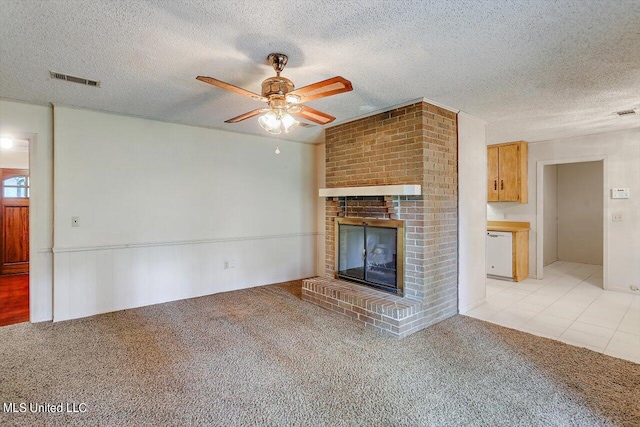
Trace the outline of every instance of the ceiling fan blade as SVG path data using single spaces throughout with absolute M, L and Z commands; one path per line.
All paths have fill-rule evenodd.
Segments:
M 291 114 L 295 115 L 305 119 L 322 125 L 330 123 L 334 121 L 335 117 L 309 107 L 301 105 L 300 107 L 299 105 L 300 111 Z
M 252 98 L 259 101 L 265 102 L 269 101 L 265 97 L 241 88 L 219 80 L 210 77 L 202 76 L 197 76 L 196 79 L 209 84 L 225 89 L 238 94 Z
M 332 78 L 309 85 L 295 90 L 289 93 L 300 97 L 300 103 L 308 102 L 313 100 L 338 94 L 350 91 L 353 89 L 350 81 L 338 76 Z
M 258 115 L 267 110 L 267 109 L 262 108 L 260 109 L 256 109 L 233 118 L 226 120 L 225 123 L 236 123 Z

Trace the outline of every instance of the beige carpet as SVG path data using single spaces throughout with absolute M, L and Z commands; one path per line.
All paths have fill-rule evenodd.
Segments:
M 86 405 L 84 413 L 14 413 L 0 412 L 0 425 L 122 425 L 317 426 L 466 426 L 470 425 L 551 426 L 640 425 L 640 365 L 462 316 L 454 317 L 402 340 L 390 338 L 299 299 L 300 282 L 292 282 L 124 311 L 56 324 L 21 324 L 0 328 L 0 402 L 28 403 Z

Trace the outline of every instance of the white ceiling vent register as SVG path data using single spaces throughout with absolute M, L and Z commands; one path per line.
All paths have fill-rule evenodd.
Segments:
M 100 87 L 100 81 L 91 80 L 84 78 L 68 75 L 61 73 L 50 71 L 50 78 L 55 79 L 63 80 L 76 83 L 87 85 L 89 86 Z
M 617 111 L 616 114 L 620 116 L 624 116 L 629 115 L 636 114 L 636 110 L 634 109 L 629 109 L 627 110 Z

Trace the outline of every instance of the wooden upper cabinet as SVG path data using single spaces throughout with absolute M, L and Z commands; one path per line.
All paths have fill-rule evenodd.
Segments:
M 488 179 L 487 183 L 488 193 L 488 201 L 499 201 L 499 192 L 498 188 L 499 178 L 499 147 L 488 147 L 487 155 L 488 163 L 487 172 L 488 170 Z
M 487 150 L 488 192 L 488 201 L 493 202 L 511 202 L 528 203 L 528 166 L 527 168 L 528 147 L 526 141 L 518 141 L 509 143 L 488 146 Z

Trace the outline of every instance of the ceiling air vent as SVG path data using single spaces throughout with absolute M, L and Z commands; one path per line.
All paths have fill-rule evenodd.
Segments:
M 96 81 L 64 74 L 50 71 L 51 78 L 56 79 L 68 81 L 95 87 L 100 87 L 100 81 Z
M 627 110 L 617 111 L 616 114 L 620 116 L 625 116 L 629 115 L 636 114 L 636 113 L 635 109 L 629 109 Z

